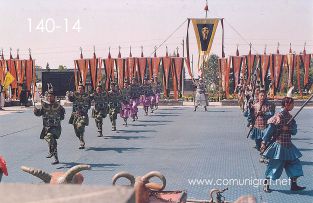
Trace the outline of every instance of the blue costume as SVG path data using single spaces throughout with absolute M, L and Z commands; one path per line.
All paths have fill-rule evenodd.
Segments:
M 287 125 L 287 123 L 292 117 L 287 110 L 283 110 L 268 120 L 269 125 L 264 133 L 263 139 L 265 143 L 269 143 L 274 137 L 274 142 L 270 144 L 263 154 L 269 161 L 265 174 L 266 178 L 269 179 L 275 180 L 280 178 L 282 174 L 283 169 L 285 169 L 286 173 L 289 178 L 296 178 L 303 175 L 302 166 L 299 159 L 302 155 L 300 151 L 295 147 L 291 141 L 291 135 L 295 135 L 297 132 L 297 123 L 293 120 L 288 126 L 288 130 L 282 128 Z
M 267 125 L 267 120 L 274 115 L 275 111 L 275 105 L 267 100 L 265 99 L 263 103 L 259 102 L 255 103 L 252 107 L 248 113 L 248 122 L 250 123 L 254 123 L 253 129 L 252 130 L 250 134 L 250 138 L 254 140 L 256 144 L 256 148 L 259 150 L 261 146 L 261 143 L 264 131 L 266 129 Z

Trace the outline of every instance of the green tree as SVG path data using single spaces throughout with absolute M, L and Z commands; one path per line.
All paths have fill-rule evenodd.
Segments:
M 214 54 L 212 54 L 207 61 L 204 62 L 204 80 L 205 80 L 208 87 L 214 91 L 216 91 L 218 90 L 219 82 L 219 72 L 218 55 Z

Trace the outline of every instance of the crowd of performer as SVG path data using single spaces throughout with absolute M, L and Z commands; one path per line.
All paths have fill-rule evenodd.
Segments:
M 289 112 L 294 108 L 294 101 L 292 97 L 292 93 L 293 87 L 289 89 L 287 95 L 282 99 L 280 111 L 275 113 L 275 104 L 267 98 L 267 92 L 258 80 L 253 82 L 252 80 L 250 84 L 246 84 L 242 77 L 240 78 L 240 82 L 237 86 L 236 91 L 238 98 L 238 102 L 248 123 L 247 126 L 249 129 L 248 137 L 255 142 L 255 148 L 260 152 L 260 162 L 266 164 L 265 178 L 263 190 L 266 192 L 270 192 L 271 180 L 276 180 L 280 178 L 284 169 L 291 182 L 291 190 L 294 191 L 304 190 L 305 188 L 298 185 L 296 180 L 301 176 L 303 176 L 303 172 L 301 163 L 299 159 L 302 155 L 300 151 L 295 146 L 291 141 L 291 137 L 297 134 L 297 125 L 295 120 Z M 272 94 L 270 90 L 268 94 Z
M 135 122 L 138 118 L 138 107 L 141 103 L 147 116 L 149 113 L 149 108 L 151 113 L 158 109 L 158 105 L 160 98 L 161 86 L 156 77 L 149 80 L 146 77 L 143 84 L 139 84 L 135 78 L 129 83 L 126 79 L 124 82 L 124 87 L 120 89 L 114 81 L 111 82 L 109 89 L 105 89 L 104 84 L 99 83 L 92 94 L 86 92 L 84 85 L 80 83 L 75 92 L 67 92 L 67 97 L 69 101 L 73 103 L 72 112 L 69 121 L 69 123 L 73 125 L 75 134 L 80 142 L 79 149 L 85 149 L 85 141 L 84 137 L 85 131 L 85 127 L 89 125 L 89 118 L 88 113 L 91 108 L 92 102 L 94 105 L 91 114 L 95 121 L 98 132 L 98 137 L 103 137 L 103 119 L 109 116 L 112 126 L 112 131 L 117 131 L 116 121 L 119 115 L 123 120 L 126 127 L 128 124 L 128 118 Z M 40 138 L 47 141 L 49 148 L 48 158 L 54 157 L 55 161 L 51 164 L 58 164 L 59 162 L 57 151 L 57 140 L 61 134 L 61 122 L 64 118 L 65 111 L 60 102 L 56 100 L 55 93 L 51 87 L 45 94 L 45 99 L 41 101 L 41 108 L 35 106 L 34 113 L 37 116 L 42 116 L 43 122 L 43 127 Z

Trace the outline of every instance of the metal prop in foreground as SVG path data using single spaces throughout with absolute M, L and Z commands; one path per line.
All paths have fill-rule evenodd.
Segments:
M 28 173 L 39 178 L 45 182 L 43 183 L 54 184 L 81 184 L 85 180 L 84 179 L 83 175 L 78 172 L 85 170 L 90 170 L 92 166 L 88 165 L 77 165 L 64 172 L 54 172 L 50 174 L 40 169 L 30 168 L 31 167 L 22 166 L 21 168 L 23 171 Z
M 130 187 L 134 187 L 136 203 L 163 203 L 167 202 L 184 203 L 231 203 L 228 201 L 226 201 L 224 196 L 222 195 L 228 188 L 222 190 L 216 189 L 212 189 L 209 193 L 210 200 L 197 200 L 193 199 L 187 200 L 187 192 L 179 190 L 177 191 L 163 191 L 166 185 L 166 178 L 160 172 L 156 171 L 152 171 L 141 177 L 140 176 L 136 178 L 131 174 L 127 172 L 120 172 L 113 176 L 112 180 L 112 184 L 115 185 L 120 178 L 125 178 L 130 181 Z M 252 196 L 242 196 L 233 203 L 256 203 L 256 199 Z M 162 184 L 154 183 L 149 181 L 150 179 L 156 177 L 161 180 Z M 213 197 L 215 193 L 215 198 Z

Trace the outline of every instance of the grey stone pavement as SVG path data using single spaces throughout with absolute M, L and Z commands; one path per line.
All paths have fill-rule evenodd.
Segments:
M 112 132 L 108 117 L 104 122 L 104 138 L 98 138 L 94 121 L 90 118 L 90 124 L 86 129 L 86 150 L 78 150 L 79 142 L 74 133 L 73 127 L 68 124 L 71 109 L 66 107 L 66 119 L 62 122 L 63 129 L 61 137 L 58 142 L 60 164 L 55 166 L 50 165 L 50 160 L 45 158 L 48 148 L 46 142 L 39 139 L 42 123 L 41 118 L 35 117 L 29 108 L 16 109 L 12 108 L 5 112 L 0 114 L 0 154 L 6 158 L 10 176 L 1 178 L 4 183 L 40 183 L 40 180 L 21 171 L 19 166 L 24 165 L 43 169 L 49 172 L 57 170 L 65 170 L 79 163 L 89 164 L 93 167 L 91 171 L 84 171 L 85 180 L 84 184 L 93 185 L 110 185 L 112 176 L 120 171 L 127 171 L 137 176 L 142 175 L 153 170 L 157 170 L 163 173 L 167 179 L 167 190 L 188 190 L 188 198 L 208 199 L 208 191 L 213 188 L 228 189 L 224 194 L 227 200 L 233 201 L 241 195 L 252 194 L 261 202 L 296 202 L 313 203 L 313 108 L 305 108 L 297 119 L 299 130 L 293 141 L 303 154 L 302 161 L 305 176 L 298 179 L 300 184 L 308 187 L 302 192 L 289 192 L 289 185 L 279 185 L 271 186 L 274 191 L 266 195 L 261 188 L 256 186 L 258 179 L 264 178 L 265 165 L 258 162 L 259 156 L 257 152 L 253 147 L 253 142 L 246 138 L 247 130 L 245 120 L 237 107 L 210 107 L 208 112 L 203 111 L 193 112 L 191 107 L 162 107 L 152 115 L 143 116 L 143 110 L 140 108 L 139 121 L 131 122 L 128 127 L 122 126 L 122 120 L 118 120 L 118 132 Z M 196 184 L 190 182 L 195 179 L 202 179 L 202 183 Z M 247 179 L 246 185 L 242 185 L 244 179 Z M 286 178 L 285 172 L 282 178 Z M 208 183 L 212 178 L 212 184 Z

